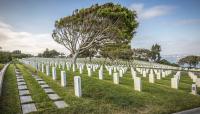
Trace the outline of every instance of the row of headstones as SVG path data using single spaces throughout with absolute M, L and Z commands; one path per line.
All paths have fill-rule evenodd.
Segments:
M 37 69 L 42 69 L 39 67 L 43 67 L 44 65 L 45 64 L 51 66 L 53 66 L 61 68 L 61 66 L 63 70 L 66 66 L 68 71 L 72 65 L 73 67 L 73 71 L 75 71 L 75 66 L 77 66 L 79 69 L 79 65 L 80 66 L 84 66 L 84 63 L 77 63 L 77 65 L 74 65 L 69 61 L 68 62 L 64 61 L 54 62 L 56 61 L 45 61 L 47 62 L 43 61 L 38 62 L 32 61 L 28 61 L 30 62 L 34 64 L 35 64 L 35 65 Z M 118 66 L 123 67 L 127 67 L 124 65 L 118 64 L 120 65 L 117 65 Z M 157 66 L 152 66 L 152 68 L 160 68 Z M 80 70 L 84 69 L 81 67 Z M 97 66 L 98 66 L 98 64 L 94 65 Z M 115 65 L 111 65 L 113 66 L 117 66 Z M 167 67 L 165 68 L 169 68 L 171 67 Z M 162 67 L 162 66 L 163 65 L 159 66 Z M 147 66 L 142 66 L 145 67 Z M 96 67 L 91 67 L 94 68 Z M 141 68 L 141 65 L 140 66 Z
M 80 97 L 82 96 L 81 83 L 81 77 L 79 76 L 74 76 L 74 84 L 75 96 Z M 61 72 L 61 86 L 65 87 L 67 86 L 66 73 L 64 70 L 62 71 Z M 55 80 L 57 79 L 56 67 L 52 67 L 52 79 Z M 49 76 L 50 76 L 50 70 L 49 65 L 46 65 L 46 75 Z M 42 64 L 42 70 L 40 70 L 44 73 L 45 73 L 44 64 Z M 40 69 L 36 68 L 38 66 L 34 66 L 34 64 L 29 64 L 31 65 L 37 69 L 38 70 Z M 28 62 L 22 61 L 26 64 L 30 62 Z
M 171 87 L 175 89 L 178 89 L 179 88 L 179 84 L 181 76 L 180 72 L 181 73 L 179 70 L 174 76 L 175 77 L 171 78 Z M 193 95 L 197 95 L 197 84 L 192 84 L 191 88 L 191 92 Z M 189 77 L 191 75 L 189 72 Z
M 164 77 L 170 74 L 171 74 L 171 70 L 166 70 L 166 71 L 154 69 L 155 70 L 151 69 L 136 68 L 137 71 L 143 75 L 143 77 L 146 77 L 146 75 L 150 70 L 149 77 L 149 81 L 150 83 L 154 83 L 155 82 L 155 78 L 154 73 L 157 75 L 157 79 L 161 79 L 161 77 Z M 113 79 L 113 80 L 115 84 L 119 84 L 119 78 L 120 77 L 123 77 L 123 74 L 127 71 L 127 67 L 119 67 L 109 66 L 105 65 L 105 67 L 108 71 L 110 76 L 111 74 L 112 76 L 112 70 L 114 70 Z M 132 67 L 131 69 L 131 73 L 134 80 L 135 88 L 135 90 L 141 91 L 141 78 L 136 76 L 136 72 Z M 178 89 L 178 86 L 180 78 L 180 72 L 176 72 L 178 73 L 171 79 L 171 87 L 177 89 Z M 86 64 L 87 69 L 88 73 L 88 76 L 91 76 L 92 74 L 92 70 L 95 71 L 101 65 L 93 64 Z M 66 74 L 65 71 L 61 71 L 61 84 L 62 86 L 66 86 L 66 78 L 64 74 Z M 102 64 L 99 70 L 99 79 L 103 80 L 103 67 Z M 77 63 L 77 68 L 79 68 L 80 72 L 81 75 L 84 67 L 84 64 Z M 54 67 L 52 67 L 52 76 L 55 81 L 56 78 L 56 68 Z M 49 67 L 50 66 L 46 65 L 46 72 L 48 76 L 49 74 Z M 76 65 L 72 65 L 73 71 L 75 71 L 76 67 Z M 44 72 L 44 64 L 42 64 L 42 72 Z M 70 68 L 71 64 L 68 64 L 69 68 Z M 115 71 L 119 71 L 119 74 L 117 72 Z M 118 78 L 118 74 L 119 76 Z
M 118 69 L 119 73 L 119 76 L 122 77 L 123 77 L 123 74 L 127 71 L 127 67 L 122 67 L 106 66 L 105 64 L 105 67 L 108 71 L 110 76 L 111 74 L 112 76 L 112 71 L 113 69 L 115 73 Z M 86 64 L 88 73 L 88 76 L 91 76 L 92 74 L 92 70 L 91 70 L 92 68 L 94 72 L 99 66 L 99 65 L 90 64 Z M 154 76 L 152 72 L 152 70 L 151 70 L 149 81 L 150 83 L 154 83 L 155 81 Z M 101 79 L 102 81 L 103 77 L 103 66 L 101 66 L 101 68 L 99 70 L 99 79 Z M 53 67 L 52 68 L 52 74 L 54 81 L 56 78 L 56 71 L 55 69 L 57 68 Z M 79 68 L 80 72 L 80 74 L 82 74 L 82 70 L 84 66 L 84 64 L 78 64 L 77 67 Z M 131 72 L 133 79 L 137 80 L 138 78 L 135 79 L 136 75 L 136 72 L 132 69 L 134 68 L 131 68 L 132 74 Z M 140 68 L 137 68 L 137 69 L 140 73 L 142 70 L 143 76 L 145 72 L 145 76 L 143 77 L 146 77 L 146 73 L 145 69 L 143 72 L 142 68 L 140 71 Z M 63 74 L 61 70 L 61 85 L 62 85 L 64 78 L 62 74 Z M 47 72 L 46 70 L 47 75 L 49 75 L 49 67 L 47 64 L 46 68 Z M 44 64 L 42 64 L 42 72 L 44 72 Z M 75 65 L 73 65 L 73 69 L 75 69 Z M 115 80 L 117 80 L 116 75 L 114 79 Z M 138 82 L 136 81 L 136 83 L 140 83 Z M 161 73 L 164 74 L 166 73 Z M 69 66 L 71 66 L 70 64 Z M 168 72 L 167 74 L 169 74 Z M 160 79 L 159 77 L 158 79 Z M 141 90 L 140 88 L 139 90 Z M 155 71 L 156 73 L 156 70 Z
M 192 87 L 192 94 L 196 95 L 197 93 L 197 87 L 200 87 L 200 78 L 197 78 L 199 77 L 192 72 L 188 72 L 189 77 L 191 78 L 193 82 Z
M 124 67 L 113 67 L 105 66 L 108 71 L 109 69 L 109 75 L 112 75 L 112 69 L 113 69 L 115 73 L 113 73 L 113 80 L 114 84 L 119 84 L 119 77 L 122 77 L 125 72 L 127 71 L 127 67 L 123 68 Z M 81 80 L 80 76 L 75 76 L 74 78 L 74 82 L 75 94 L 76 96 L 81 97 L 82 94 L 81 89 Z M 92 76 L 92 69 L 94 72 L 97 68 L 98 70 L 99 65 L 90 64 L 86 64 L 87 69 L 88 73 L 88 76 Z M 135 90 L 140 91 L 141 91 L 141 78 L 137 77 L 134 78 Z M 61 71 L 61 86 L 65 87 L 67 85 L 66 78 L 66 73 L 65 71 Z M 103 80 L 103 66 L 101 66 L 99 70 L 99 79 Z M 56 80 L 56 67 L 52 67 L 52 76 L 53 80 Z M 78 64 L 77 66 L 79 69 L 81 75 L 82 73 L 82 72 L 84 65 L 82 64 Z M 46 74 L 48 77 L 50 73 L 49 72 L 49 65 L 46 65 Z M 44 73 L 45 69 L 44 71 L 44 64 L 42 64 L 42 69 L 40 70 Z M 116 72 L 118 69 L 119 73 L 119 74 Z M 73 64 L 73 68 L 74 70 L 74 66 Z

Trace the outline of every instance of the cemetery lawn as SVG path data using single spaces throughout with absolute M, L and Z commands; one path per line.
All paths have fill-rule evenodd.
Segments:
M 1 64 L 0 62 L 0 70 L 3 69 L 4 65 L 5 64 Z
M 14 64 L 10 64 L 8 67 L 4 76 L 4 78 L 2 90 L 2 96 L 0 98 L 0 113 L 3 114 L 16 114 L 21 113 L 21 109 L 20 104 L 18 92 L 16 78 L 14 68 Z
M 129 71 L 125 74 L 123 78 L 120 78 L 120 85 L 113 85 L 112 77 L 108 75 L 108 73 L 104 68 L 104 76 L 105 76 L 104 80 L 98 80 L 98 70 L 92 74 L 92 77 L 88 77 L 86 69 L 84 69 L 83 73 L 84 74 L 80 75 L 78 70 L 74 73 L 70 71 L 65 70 L 67 74 L 67 87 L 60 87 L 60 73 L 61 69 L 57 68 L 57 80 L 52 80 L 52 75 L 48 76 L 44 73 L 40 72 L 36 72 L 34 68 L 28 65 L 24 65 L 26 69 L 31 71 L 43 78 L 56 93 L 63 98 L 64 101 L 70 105 L 70 107 L 63 109 L 52 109 L 44 110 L 37 112 L 33 113 L 44 113 L 49 114 L 49 113 L 53 114 L 60 113 L 87 113 L 120 114 L 124 113 L 127 114 L 137 113 L 140 114 L 144 113 L 153 114 L 167 114 L 183 110 L 194 108 L 200 106 L 200 96 L 195 96 L 189 93 L 191 89 L 191 84 L 192 82 L 185 72 L 182 75 L 180 85 L 180 90 L 170 89 L 170 83 L 172 75 L 161 80 L 157 80 L 155 84 L 151 84 L 148 82 L 148 78 L 142 78 L 142 92 L 138 92 L 133 89 L 134 85 Z M 73 76 L 81 75 L 83 98 L 78 98 L 74 96 L 73 80 Z
M 60 73 L 61 69 L 57 68 L 57 80 L 52 80 L 51 71 L 50 72 L 50 76 L 48 76 L 44 73 L 40 72 L 36 72 L 34 68 L 28 65 L 20 64 L 15 65 L 19 68 L 23 75 L 29 89 L 32 97 L 36 104 L 38 110 L 37 112 L 33 112 L 30 114 L 69 114 L 73 113 L 80 114 L 86 113 L 94 114 L 98 113 L 103 114 L 145 114 L 167 114 L 200 106 L 200 97 L 190 94 L 192 80 L 188 77 L 187 73 L 183 72 L 182 71 L 179 90 L 171 89 L 170 84 L 171 78 L 173 74 L 161 80 L 156 80 L 156 83 L 152 84 L 149 83 L 147 78 L 142 77 L 142 92 L 134 91 L 134 86 L 133 81 L 131 78 L 130 70 L 129 69 L 122 79 L 120 77 L 120 84 L 118 85 L 113 84 L 112 78 L 104 68 L 104 80 L 98 80 L 98 70 L 92 73 L 92 77 L 88 77 L 87 74 L 86 67 L 84 70 L 82 75 L 80 75 L 78 70 L 74 73 L 70 71 L 65 70 L 67 74 L 67 87 L 60 87 Z M 3 96 L 0 103 L 0 112 L 11 113 L 20 113 L 20 110 L 18 94 L 15 75 L 14 70 L 14 66 L 12 63 L 8 68 L 8 69 L 4 78 Z M 52 102 L 39 86 L 39 85 L 31 75 L 32 73 L 36 74 L 46 81 L 45 82 L 70 106 L 63 109 L 57 109 Z M 77 75 L 81 76 L 82 86 L 82 91 L 83 95 L 81 98 L 75 97 L 74 93 L 73 76 Z M 198 94 L 200 92 L 198 87 Z

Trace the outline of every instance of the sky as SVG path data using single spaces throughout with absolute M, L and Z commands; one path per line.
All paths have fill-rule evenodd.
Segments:
M 162 50 L 161 55 L 200 55 L 200 0 L 0 0 L 0 45 L 4 50 L 11 51 L 18 49 L 25 53 L 28 53 L 36 55 L 42 52 L 47 48 L 51 49 L 55 49 L 60 52 L 69 53 L 65 47 L 57 43 L 53 40 L 51 36 L 54 26 L 55 21 L 62 17 L 72 15 L 73 10 L 77 9 L 90 7 L 91 5 L 96 3 L 101 4 L 111 2 L 124 6 L 132 10 L 136 10 L 138 16 L 139 26 L 136 31 L 136 35 L 132 38 L 131 44 L 132 48 L 145 48 L 149 49 L 153 44 L 157 43 L 161 45 Z

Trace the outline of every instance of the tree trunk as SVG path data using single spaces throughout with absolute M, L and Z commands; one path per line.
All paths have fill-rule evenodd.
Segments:
M 91 58 L 93 57 L 89 56 L 89 59 L 91 63 Z
M 78 53 L 76 53 L 71 56 L 73 56 L 72 58 L 72 62 L 75 66 L 76 65 L 76 61 L 77 59 Z

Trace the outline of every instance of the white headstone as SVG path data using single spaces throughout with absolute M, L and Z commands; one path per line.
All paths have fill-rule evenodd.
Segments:
M 176 78 L 171 78 L 171 88 L 178 89 L 178 81 L 180 81 Z
M 44 64 L 42 64 L 42 71 L 44 74 Z
M 91 68 L 90 67 L 86 70 L 88 70 L 88 76 L 91 77 L 92 73 L 91 72 Z
M 80 74 L 84 73 L 83 72 L 82 67 L 80 67 L 79 70 Z
M 99 71 L 99 79 L 102 80 L 103 80 L 103 70 L 101 68 Z
M 121 70 L 119 70 L 119 73 L 120 77 L 123 77 L 123 71 Z
M 149 76 L 149 82 L 151 83 L 155 83 L 155 78 L 153 73 L 150 73 Z
M 132 71 L 132 79 L 134 79 L 137 75 L 136 71 Z
M 162 71 L 162 76 L 164 79 L 166 75 L 165 72 L 166 71 Z
M 48 77 L 50 73 L 49 70 L 49 65 L 46 65 L 46 74 Z
M 61 71 L 61 86 L 65 87 L 67 83 L 66 82 L 66 72 L 65 71 Z
M 158 72 L 156 77 L 159 81 L 161 79 L 161 75 L 160 72 Z
M 76 67 L 74 63 L 73 66 L 73 72 L 75 72 L 76 68 L 74 67 Z
M 114 67 L 114 72 L 116 72 L 116 67 Z
M 53 80 L 56 80 L 56 67 L 52 67 L 52 76 Z
M 113 80 L 114 84 L 119 84 L 119 78 L 118 73 L 113 73 Z
M 134 82 L 134 90 L 139 91 L 141 91 L 142 86 L 141 83 L 141 78 L 139 77 L 135 77 Z
M 143 73 L 143 77 L 146 77 L 146 71 L 144 69 Z
M 80 97 L 82 96 L 81 83 L 81 77 L 79 76 L 75 76 L 74 79 L 74 86 L 75 92 L 75 96 Z
M 200 78 L 196 78 L 196 83 L 197 87 L 200 87 Z
M 109 68 L 109 75 L 112 75 L 112 68 Z

